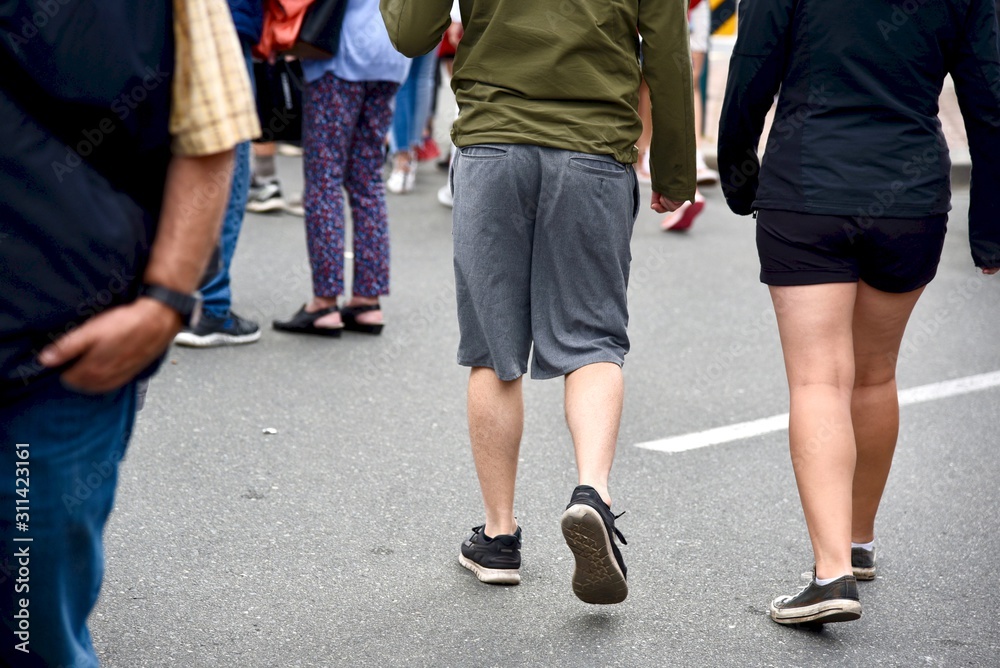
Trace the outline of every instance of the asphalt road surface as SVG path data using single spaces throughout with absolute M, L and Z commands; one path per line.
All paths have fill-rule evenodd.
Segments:
M 558 520 L 575 483 L 573 452 L 562 414 L 562 382 L 526 381 L 526 417 L 516 511 L 524 532 L 522 585 L 508 588 L 483 585 L 456 562 L 460 542 L 482 518 L 480 497 L 467 440 L 464 389 L 468 371 L 455 365 L 456 335 L 449 212 L 434 197 L 446 176 L 426 165 L 413 194 L 390 197 L 393 295 L 383 301 L 387 323 L 382 337 L 346 334 L 337 341 L 282 334 L 269 329 L 271 319 L 289 316 L 308 298 L 310 287 L 302 220 L 287 215 L 247 216 L 233 271 L 235 310 L 265 325 L 262 341 L 245 347 L 208 350 L 174 349 L 152 385 L 121 473 L 117 505 L 106 533 L 107 569 L 102 597 L 90 625 L 105 667 L 478 666 L 999 666 L 1000 634 L 996 589 L 1000 576 L 1000 388 L 996 384 L 903 407 L 899 446 L 878 525 L 879 579 L 860 585 L 864 617 L 815 632 L 779 627 L 765 614 L 771 597 L 797 590 L 812 558 L 782 429 L 675 454 L 635 445 L 756 420 L 787 412 L 787 389 L 768 291 L 759 283 L 752 221 L 731 215 L 717 190 L 707 190 L 708 209 L 688 233 L 664 234 L 646 200 L 635 228 L 630 293 L 632 351 L 625 362 L 626 402 L 612 486 L 629 571 L 630 596 L 621 606 L 593 607 L 576 600 L 569 586 L 573 560 L 561 537 Z M 1000 371 L 1000 276 L 984 279 L 972 266 L 967 244 L 967 193 L 958 192 L 939 275 L 917 306 L 901 354 L 899 384 L 904 389 Z M 292 191 L 301 187 L 299 164 L 283 157 L 279 165 Z

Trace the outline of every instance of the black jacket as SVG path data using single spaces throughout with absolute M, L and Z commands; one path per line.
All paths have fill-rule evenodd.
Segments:
M 9 401 L 54 378 L 54 372 L 37 364 L 37 353 L 54 339 L 108 307 L 133 301 L 139 289 L 159 217 L 170 150 L 169 120 L 174 53 L 170 0 L 61 0 L 57 3 L 0 0 L 0 131 L 0 402 Z
M 743 215 L 762 208 L 811 213 L 855 216 L 862 221 L 884 217 L 920 217 L 950 210 L 950 158 L 937 114 L 939 98 L 946 73 L 952 75 L 967 130 L 973 166 L 969 219 L 972 254 L 977 267 L 1000 267 L 1000 51 L 995 0 L 910 0 L 894 3 L 884 0 L 743 0 L 740 5 L 739 34 L 732 58 L 720 125 L 718 155 L 724 193 L 732 211 Z M 764 120 L 777 92 L 778 106 L 761 165 L 757 151 Z

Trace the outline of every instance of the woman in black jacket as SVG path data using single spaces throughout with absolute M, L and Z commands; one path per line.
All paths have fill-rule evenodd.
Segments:
M 790 391 L 789 436 L 792 462 L 815 556 L 814 580 L 798 594 L 778 597 L 771 603 L 771 618 L 783 624 L 849 621 L 861 616 L 856 580 L 875 578 L 874 520 L 890 468 L 899 428 L 895 363 L 908 317 L 939 263 L 950 203 L 950 161 L 937 113 L 943 78 L 952 75 L 967 129 L 973 166 L 969 228 L 974 264 L 990 275 L 1000 269 L 1000 59 L 995 0 L 908 0 L 898 5 L 878 0 L 743 0 L 720 127 L 719 164 L 725 196 L 734 213 L 756 213 L 762 283 L 768 283 L 776 313 Z M 776 115 L 761 165 L 756 151 L 766 116 L 780 87 Z

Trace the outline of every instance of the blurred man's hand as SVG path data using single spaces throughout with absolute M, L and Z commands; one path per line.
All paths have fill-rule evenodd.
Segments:
M 665 213 L 675 211 L 684 202 L 677 202 L 666 197 L 654 191 L 652 194 L 651 208 L 658 213 Z

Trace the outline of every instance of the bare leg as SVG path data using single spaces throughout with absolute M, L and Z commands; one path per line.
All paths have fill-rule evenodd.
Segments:
M 337 306 L 338 301 L 338 297 L 322 297 L 314 296 L 306 306 L 306 311 L 310 313 L 314 313 L 318 311 Z M 324 327 L 335 328 L 341 326 L 341 317 L 339 312 L 333 312 L 317 319 L 314 324 L 318 327 Z
M 255 155 L 264 157 L 277 155 L 277 142 L 262 142 L 252 144 L 252 150 Z
M 277 152 L 277 146 L 276 142 L 267 142 L 265 143 L 255 143 L 251 144 L 251 148 L 253 156 L 252 167 L 253 175 L 259 180 L 271 180 L 277 177 L 275 169 L 274 157 Z
M 615 452 L 623 403 L 624 386 L 621 368 L 615 363 L 597 363 L 585 366 L 567 375 L 565 379 L 565 405 L 566 419 L 574 444 L 580 484 L 592 486 L 610 507 L 611 499 L 608 488 L 608 480 Z
M 815 557 L 817 578 L 832 578 L 851 573 L 850 544 L 852 524 L 852 490 L 856 453 L 851 416 L 851 396 L 854 383 L 854 357 L 852 335 L 852 318 L 857 290 L 856 283 L 834 283 L 819 285 L 770 287 L 776 313 L 790 392 L 789 438 L 792 462 Z
M 374 311 L 369 311 L 358 313 L 355 317 L 357 322 L 365 324 L 383 324 L 383 316 L 381 309 Z M 356 295 L 352 295 L 346 306 L 354 307 L 372 305 L 372 306 L 379 305 L 379 297 L 365 297 Z
M 515 483 L 520 443 L 523 430 L 523 404 L 521 379 L 502 382 L 491 368 L 477 367 L 471 370 L 468 388 L 468 416 L 471 445 L 484 503 L 486 519 L 485 533 L 489 536 L 514 533 L 516 526 L 513 511 Z
M 873 540 L 875 518 L 889 473 L 898 435 L 899 417 L 897 389 L 895 377 L 896 361 L 905 327 L 923 288 L 904 294 L 884 293 L 862 282 L 858 286 L 853 329 L 856 374 L 851 407 L 857 451 L 857 463 L 854 476 L 852 538 L 854 542 L 865 543 Z
M 707 54 L 699 51 L 692 51 L 691 55 L 692 59 L 693 79 L 695 89 L 694 94 L 694 116 L 697 145 L 701 146 L 703 135 L 703 113 L 704 105 L 701 93 L 700 83 Z

